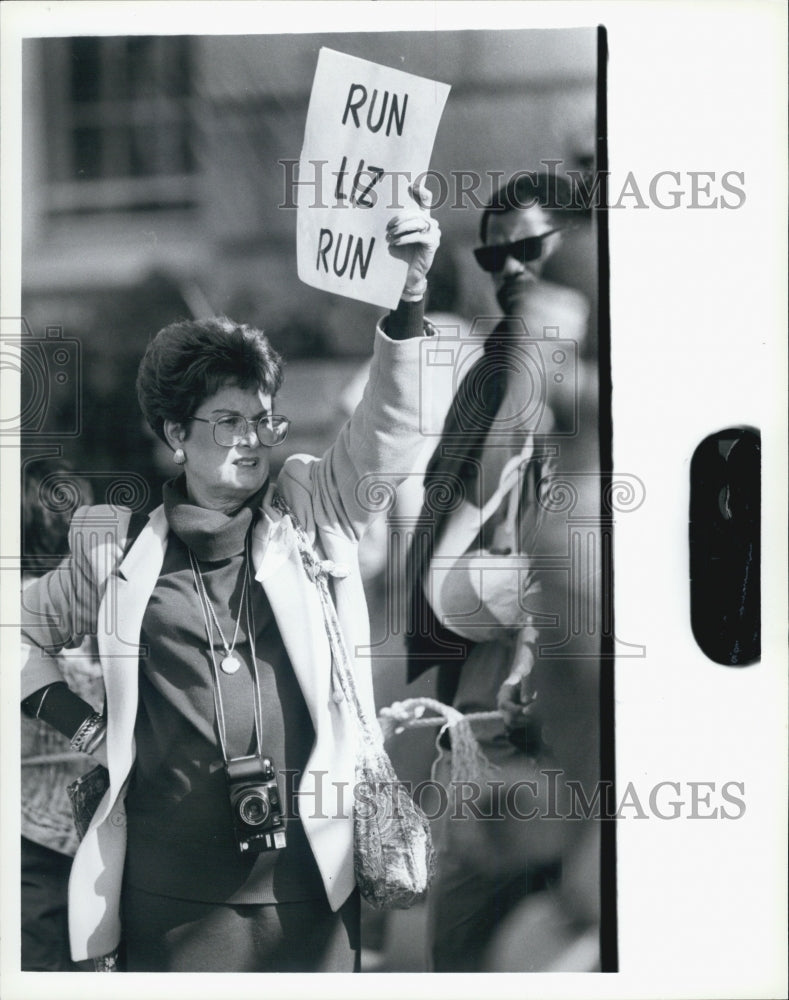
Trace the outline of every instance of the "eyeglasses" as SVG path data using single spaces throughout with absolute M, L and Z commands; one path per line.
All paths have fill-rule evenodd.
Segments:
M 258 440 L 262 445 L 271 447 L 281 444 L 286 438 L 290 424 L 289 418 L 281 415 L 265 414 L 256 420 L 249 421 L 242 415 L 229 415 L 213 420 L 192 416 L 190 419 L 212 425 L 214 442 L 221 447 L 233 447 L 248 437 L 250 426 L 254 427 Z
M 517 261 L 523 264 L 541 258 L 544 240 L 549 236 L 568 227 L 561 227 L 535 236 L 523 238 L 510 243 L 485 246 L 474 249 L 474 255 L 479 266 L 487 272 L 494 273 L 503 270 L 508 257 L 512 257 Z

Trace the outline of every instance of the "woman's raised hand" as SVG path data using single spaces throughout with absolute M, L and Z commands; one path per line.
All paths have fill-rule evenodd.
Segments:
M 413 203 L 390 219 L 387 225 L 386 236 L 390 254 L 408 263 L 408 270 L 401 298 L 414 302 L 423 297 L 427 286 L 426 277 L 440 242 L 440 229 L 438 223 L 429 215 L 433 197 L 422 180 L 408 189 Z

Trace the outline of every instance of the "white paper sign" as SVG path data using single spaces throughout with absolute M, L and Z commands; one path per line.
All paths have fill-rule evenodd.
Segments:
M 390 255 L 384 236 L 387 220 L 411 203 L 408 186 L 427 171 L 438 126 L 450 86 L 321 47 L 312 89 L 299 168 L 297 234 L 298 276 L 305 284 L 386 308 L 396 308 L 406 278 L 407 264 Z

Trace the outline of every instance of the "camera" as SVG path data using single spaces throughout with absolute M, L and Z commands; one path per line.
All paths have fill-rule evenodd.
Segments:
M 279 793 L 273 764 L 269 758 L 256 756 L 233 758 L 225 767 L 238 849 L 242 853 L 260 853 L 265 851 L 283 849 L 286 845 L 286 835 Z
M 19 373 L 19 411 L 3 419 L 0 426 L 0 434 L 14 434 L 59 437 L 71 437 L 79 435 L 82 429 L 82 366 L 80 344 L 77 340 L 64 337 L 62 328 L 48 325 L 43 338 L 35 335 L 24 317 L 1 317 L 0 322 L 0 346 L 1 368 L 10 376 Z
M 514 431 L 566 436 L 575 434 L 577 429 L 577 340 L 560 336 L 559 328 L 546 326 L 538 333 L 531 334 L 521 318 L 509 318 L 510 330 L 499 337 L 501 351 L 485 355 L 485 342 L 501 322 L 501 317 L 477 317 L 468 333 L 462 337 L 457 326 L 437 327 L 438 336 L 420 341 L 420 431 L 425 436 L 447 435 L 442 421 L 436 421 L 436 411 L 446 413 L 461 384 L 473 368 L 472 380 L 456 404 L 457 426 L 455 432 L 461 439 L 476 430 L 484 420 L 484 399 L 489 390 L 488 381 L 499 381 L 506 376 L 518 387 L 512 404 L 497 415 L 488 433 L 508 437 Z

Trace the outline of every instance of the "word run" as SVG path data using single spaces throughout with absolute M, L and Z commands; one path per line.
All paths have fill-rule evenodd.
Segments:
M 345 274 L 350 262 L 349 278 L 353 279 L 357 265 L 362 279 L 366 278 L 375 242 L 375 237 L 371 238 L 365 254 L 364 241 L 361 237 L 355 237 L 350 233 L 344 238 L 341 232 L 335 235 L 329 228 L 321 228 L 316 263 L 316 269 L 320 271 L 322 263 L 325 272 L 329 273 L 330 268 L 327 258 L 334 245 L 334 251 L 332 265 L 332 270 L 336 276 L 341 277 Z M 344 240 L 344 254 L 342 249 Z
M 374 123 L 375 110 L 378 94 L 377 87 L 373 92 L 367 112 L 366 121 L 367 127 L 371 132 L 376 133 L 381 129 L 386 118 L 386 125 L 385 134 L 389 137 L 394 122 L 398 136 L 402 136 L 408 98 L 408 94 L 402 95 L 402 105 L 400 105 L 396 94 L 390 94 L 388 90 L 384 90 L 378 117 Z M 342 120 L 342 125 L 346 124 L 350 112 L 354 125 L 358 128 L 362 127 L 358 111 L 367 103 L 368 93 L 367 88 L 361 84 L 353 83 L 350 87 Z M 387 119 L 387 107 L 389 112 Z

